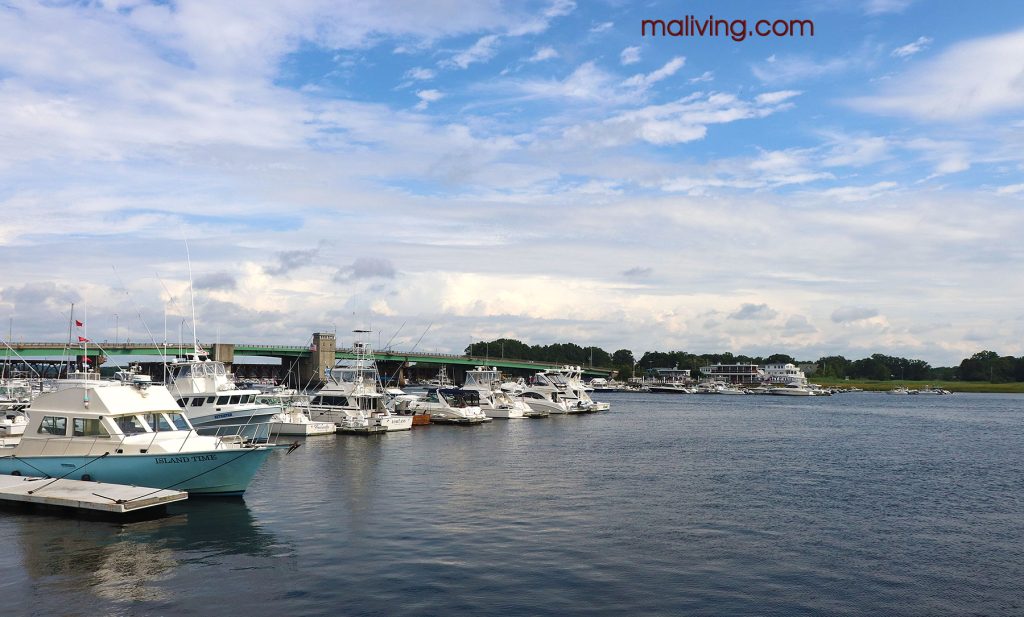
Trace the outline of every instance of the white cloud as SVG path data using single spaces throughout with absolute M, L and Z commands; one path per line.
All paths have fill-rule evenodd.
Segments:
M 714 75 L 712 71 L 706 71 L 699 76 L 694 77 L 688 80 L 688 83 L 692 84 L 713 81 Z
M 1016 195 L 1024 192 L 1024 183 L 1020 184 L 1016 184 L 1003 186 L 998 188 L 996 192 L 1000 195 Z
M 496 35 L 485 35 L 477 40 L 474 45 L 454 55 L 449 59 L 442 62 L 443 66 L 465 69 L 474 63 L 484 62 L 491 59 L 497 52 L 496 48 L 500 40 L 500 36 Z
M 932 41 L 930 37 L 921 36 L 916 41 L 894 49 L 890 54 L 894 57 L 906 58 L 916 54 L 924 50 Z
M 415 92 L 420 101 L 414 106 L 415 109 L 420 110 L 426 109 L 430 103 L 435 102 L 441 99 L 445 96 L 442 92 L 435 89 L 427 89 Z
M 852 56 L 818 60 L 803 56 L 789 56 L 779 57 L 773 55 L 761 63 L 755 64 L 751 68 L 754 75 L 765 84 L 780 85 L 811 79 L 827 75 L 834 75 L 847 70 L 862 60 Z
M 652 85 L 664 79 L 673 75 L 685 65 L 685 57 L 678 57 L 673 58 L 660 68 L 647 74 L 637 74 L 629 78 L 622 83 L 626 86 L 647 89 Z
M 908 116 L 924 120 L 962 121 L 1019 109 L 1024 105 L 1024 44 L 1024 29 L 1006 34 L 975 39 L 956 44 L 927 62 L 917 64 L 906 73 L 886 83 L 878 94 L 850 99 L 849 104 L 856 109 L 883 115 Z
M 418 80 L 428 80 L 432 79 L 436 76 L 436 72 L 431 69 L 419 67 L 415 67 L 406 72 L 406 77 Z
M 640 47 L 636 46 L 631 46 L 623 49 L 620 53 L 620 63 L 623 65 L 628 65 L 636 63 L 640 61 Z
M 740 120 L 763 117 L 790 108 L 788 100 L 797 94 L 789 91 L 786 96 L 775 96 L 772 92 L 760 102 L 744 101 L 730 94 L 720 93 L 697 93 L 668 104 L 654 105 L 620 113 L 600 122 L 572 127 L 564 133 L 567 138 L 579 143 L 588 143 L 594 146 L 612 147 L 639 140 L 658 145 L 678 144 L 701 139 L 706 135 L 708 125 L 729 123 Z M 608 96 L 607 88 L 595 92 L 595 96 Z
M 546 46 L 538 49 L 528 60 L 528 62 L 538 62 L 550 59 L 557 58 L 559 55 L 557 51 L 552 47 Z
M 898 186 L 896 182 L 885 181 L 866 186 L 851 186 L 833 187 L 820 191 L 820 195 L 826 200 L 833 199 L 843 202 L 853 202 L 864 201 L 874 199 L 890 191 Z
M 837 309 L 832 313 L 831 318 L 834 323 L 848 323 L 866 320 L 879 316 L 879 312 L 876 308 L 871 308 L 855 306 L 845 306 Z

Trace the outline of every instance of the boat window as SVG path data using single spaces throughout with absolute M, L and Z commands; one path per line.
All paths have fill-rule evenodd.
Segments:
M 102 425 L 100 419 L 73 418 L 73 436 L 93 436 L 108 437 L 109 433 Z
M 191 406 L 198 407 L 202 406 L 204 403 L 204 398 L 202 397 L 194 397 L 191 402 Z
M 139 416 L 133 415 L 116 417 L 114 420 L 124 435 L 130 435 L 149 432 L 149 428 Z
M 147 414 L 145 417 L 147 423 L 156 431 L 172 431 L 174 429 L 166 418 L 161 414 Z
M 42 419 L 38 431 L 40 433 L 63 436 L 66 435 L 67 419 L 63 417 L 46 416 Z
M 180 430 L 191 430 L 192 428 L 188 421 L 183 414 L 177 413 L 169 412 L 165 414 L 171 421 L 174 427 Z
M 240 395 L 232 395 L 230 399 L 230 404 L 239 404 L 240 400 Z
M 180 407 L 185 407 L 187 403 L 187 399 L 178 399 L 177 402 Z
M 189 365 L 184 365 L 179 367 L 175 375 L 175 378 L 182 378 L 189 377 L 191 372 Z
M 229 396 L 219 396 L 217 399 L 217 405 L 224 405 L 228 404 L 229 400 Z
M 247 399 L 247 403 L 252 404 L 255 402 L 256 395 L 249 395 Z
M 212 404 L 215 402 L 215 398 L 217 397 L 211 396 L 207 398 L 207 404 Z
M 216 363 L 218 364 L 215 364 L 215 374 L 219 376 L 222 376 L 226 374 L 226 370 L 224 364 L 220 363 Z

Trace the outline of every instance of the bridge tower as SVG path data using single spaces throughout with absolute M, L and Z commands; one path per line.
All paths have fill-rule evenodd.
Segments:
M 331 368 L 335 365 L 336 340 L 334 333 L 314 333 L 309 355 L 301 359 L 298 365 L 300 386 L 309 383 L 315 384 L 325 381 L 325 370 Z

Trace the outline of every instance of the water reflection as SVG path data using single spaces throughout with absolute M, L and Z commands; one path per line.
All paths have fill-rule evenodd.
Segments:
M 50 609 L 73 603 L 76 596 L 84 595 L 114 605 L 142 603 L 173 604 L 177 594 L 174 579 L 192 577 L 195 564 L 220 564 L 240 557 L 239 562 L 258 563 L 258 559 L 292 555 L 290 547 L 280 545 L 274 536 L 261 528 L 244 502 L 240 500 L 197 500 L 170 506 L 167 517 L 128 523 L 82 520 L 75 518 L 37 513 L 13 513 L 5 516 L 5 528 L 14 535 L 25 579 L 21 591 L 26 607 L 46 613 Z M 8 554 L 0 563 L 15 567 L 17 556 Z

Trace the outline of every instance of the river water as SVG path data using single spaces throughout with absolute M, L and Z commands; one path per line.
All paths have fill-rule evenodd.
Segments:
M 6 510 L 0 512 L 0 593 L 3 615 L 694 615 L 1024 615 L 1024 397 L 1015 395 L 892 396 L 854 393 L 820 398 L 630 394 L 600 394 L 614 406 L 604 414 L 495 422 L 477 427 L 429 426 L 394 435 L 309 437 L 294 453 L 274 452 L 242 500 L 191 500 L 171 506 L 167 516 L 145 522 L 115 523 Z

